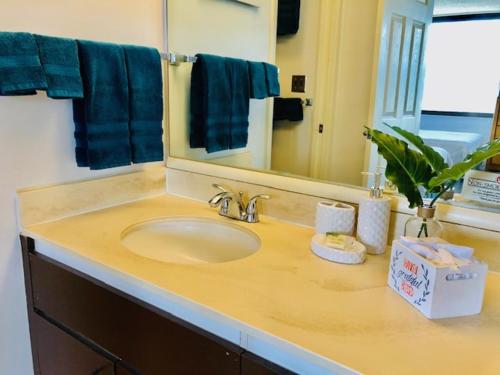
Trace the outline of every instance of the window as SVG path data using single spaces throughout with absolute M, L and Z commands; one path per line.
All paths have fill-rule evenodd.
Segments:
M 493 113 L 495 108 L 496 99 L 499 92 L 500 76 L 500 19 L 482 19 L 473 20 L 446 22 L 436 22 L 430 25 L 429 30 L 428 44 L 426 52 L 426 75 L 423 96 L 422 109 L 429 111 L 462 112 Z M 453 17 L 446 17 L 446 19 L 453 19 Z

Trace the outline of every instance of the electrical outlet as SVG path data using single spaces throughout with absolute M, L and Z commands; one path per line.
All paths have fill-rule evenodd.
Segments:
M 306 80 L 306 76 L 304 75 L 293 75 L 292 78 L 292 87 L 291 91 L 294 92 L 305 93 Z

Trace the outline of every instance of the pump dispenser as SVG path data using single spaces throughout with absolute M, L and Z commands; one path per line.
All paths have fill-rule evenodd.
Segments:
M 369 175 L 374 176 L 374 184 L 370 189 L 369 196 L 361 199 L 359 205 L 357 231 L 357 239 L 365 245 L 369 254 L 381 254 L 385 251 L 387 244 L 391 204 L 391 199 L 383 195 L 383 189 L 380 185 L 382 173 L 378 172 L 373 173 L 363 172 L 364 175 Z

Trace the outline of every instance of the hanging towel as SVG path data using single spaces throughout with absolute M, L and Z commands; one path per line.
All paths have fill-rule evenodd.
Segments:
M 231 89 L 229 77 L 226 67 L 225 58 L 217 56 L 205 54 L 197 54 L 197 60 L 192 69 L 191 80 L 190 105 L 190 148 L 196 148 L 205 147 L 208 153 L 229 149 L 230 141 L 231 93 Z
M 288 35 L 297 33 L 299 29 L 300 17 L 300 0 L 278 0 L 277 32 L 278 36 Z
M 80 72 L 77 45 L 76 41 L 71 39 L 35 35 L 36 42 L 38 46 L 40 59 L 47 79 L 48 88 L 47 89 L 47 95 L 54 99 L 83 98 L 83 87 Z
M 298 121 L 303 121 L 303 109 L 302 100 L 299 98 L 278 98 L 274 98 L 274 102 L 273 121 L 281 121 L 285 120 L 297 122 Z
M 267 63 L 262 63 L 264 64 L 266 80 L 267 92 L 267 97 L 274 97 L 280 95 L 280 90 L 279 77 L 278 68 L 274 65 Z
M 249 70 L 247 61 L 239 59 L 227 58 L 225 60 L 227 70 L 229 75 L 231 91 L 231 105 L 230 128 L 230 149 L 246 147 L 248 138 L 249 116 L 249 103 L 250 95 Z
M 47 83 L 38 54 L 38 47 L 32 34 L 24 33 L 0 32 L 0 95 L 32 95 L 36 94 L 36 90 L 43 90 L 47 88 Z
M 140 163 L 163 160 L 162 125 L 163 115 L 162 72 L 160 55 L 156 49 L 137 46 L 123 46 L 127 68 L 129 97 L 130 137 L 132 162 Z
M 78 166 L 88 166 L 92 169 L 102 169 L 120 166 L 129 165 L 131 161 L 131 153 L 129 139 L 129 101 L 127 75 L 123 48 L 119 45 L 77 40 L 82 79 L 84 88 L 84 98 L 73 100 L 73 113 L 75 124 L 76 154 Z
M 268 97 L 268 93 L 266 80 L 265 67 L 262 62 L 256 62 L 248 61 L 249 72 L 250 80 L 250 98 L 255 99 L 263 99 Z

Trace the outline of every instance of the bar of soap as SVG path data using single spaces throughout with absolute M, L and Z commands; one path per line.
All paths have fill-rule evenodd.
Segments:
M 353 237 L 342 234 L 338 234 L 333 232 L 328 232 L 324 235 L 326 236 L 325 243 L 327 246 L 343 250 L 349 250 L 353 245 L 354 239 Z
M 341 235 L 334 235 L 316 234 L 311 241 L 311 249 L 317 256 L 330 261 L 346 264 L 355 264 L 364 263 L 366 256 L 366 249 L 364 245 L 353 238 L 349 236 Z

